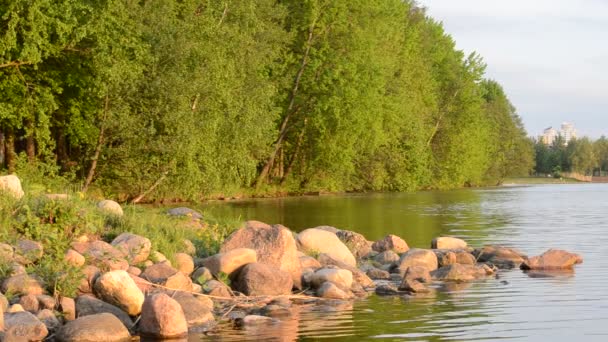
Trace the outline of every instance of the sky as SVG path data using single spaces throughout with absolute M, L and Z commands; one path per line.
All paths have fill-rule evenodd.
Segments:
M 467 53 L 478 52 L 487 64 L 486 77 L 499 81 L 521 117 L 530 136 L 538 136 L 547 126 L 558 128 L 564 121 L 573 123 L 579 136 L 588 136 L 595 139 L 603 135 L 608 136 L 608 66 L 608 0 L 418 0 L 419 5 L 426 7 L 430 16 L 443 23 L 445 29 L 455 40 L 457 48 Z

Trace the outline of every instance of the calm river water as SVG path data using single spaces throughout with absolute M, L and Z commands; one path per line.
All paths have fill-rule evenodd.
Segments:
M 570 341 L 574 338 L 584 341 L 608 341 L 608 184 L 574 184 L 570 185 L 548 185 L 402 194 L 376 194 L 270 199 L 211 204 L 202 208 L 218 215 L 233 215 L 245 220 L 254 219 L 270 223 L 280 223 L 296 231 L 320 225 L 329 225 L 362 233 L 371 241 L 390 233 L 401 235 L 411 247 L 429 247 L 433 236 L 448 235 L 464 238 L 474 247 L 490 244 L 513 246 L 532 257 L 553 246 L 582 254 L 585 262 L 577 266 L 574 273 L 553 277 L 531 277 L 519 270 L 501 271 L 498 278 L 441 288 L 432 296 L 416 298 L 371 296 L 344 307 L 298 307 L 291 318 L 271 326 L 240 330 L 224 325 L 218 335 L 201 337 L 212 340 L 295 340 L 340 339 L 345 340 L 462 341 L 467 340 Z M 200 340 L 201 336 L 192 336 L 190 340 Z

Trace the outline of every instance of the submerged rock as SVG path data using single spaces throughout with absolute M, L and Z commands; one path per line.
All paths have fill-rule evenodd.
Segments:
M 439 268 L 431 273 L 432 277 L 437 280 L 450 281 L 468 281 L 477 279 L 485 277 L 494 273 L 493 269 L 486 265 L 470 265 L 454 264 Z
M 477 262 L 483 262 L 492 264 L 501 269 L 519 268 L 524 261 L 526 256 L 518 251 L 512 248 L 500 246 L 484 246 L 483 248 L 475 251 L 477 258 Z
M 335 299 L 350 299 L 354 296 L 346 290 L 343 290 L 335 284 L 326 280 L 316 291 L 317 296 L 322 298 Z
M 246 295 L 254 296 L 267 295 L 285 295 L 290 294 L 293 287 L 293 282 L 289 273 L 282 271 L 271 266 L 261 263 L 251 263 L 244 266 L 237 277 L 233 288 Z
M 176 338 L 186 336 L 188 332 L 188 324 L 184 313 L 179 303 L 164 293 L 156 293 L 147 297 L 143 305 L 139 325 L 139 331 L 142 335 L 157 338 Z
M 452 237 L 437 237 L 432 240 L 431 245 L 431 249 L 464 249 L 468 247 L 467 242 L 461 239 Z
M 344 289 L 350 289 L 352 285 L 353 281 L 353 277 L 351 272 L 347 270 L 335 268 L 324 268 L 318 270 L 312 275 L 311 279 L 311 283 L 313 287 L 317 288 L 321 286 L 324 282 L 330 282 Z

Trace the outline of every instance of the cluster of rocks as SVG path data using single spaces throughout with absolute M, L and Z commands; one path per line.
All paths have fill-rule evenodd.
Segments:
M 463 240 L 451 237 L 439 237 L 433 240 L 429 249 L 410 248 L 404 240 L 393 234 L 374 242 L 355 232 L 324 226 L 307 229 L 297 234 L 282 225 L 270 225 L 256 221 L 249 221 L 222 242 L 219 253 L 205 258 L 197 258 L 193 243 L 185 239 L 183 251 L 172 256 L 173 263 L 160 253 L 154 251 L 150 239 L 126 232 L 109 242 L 82 237 L 74 241 L 64 257 L 66 262 L 81 268 L 83 276 L 75 298 L 50 296 L 45 290 L 46 286 L 35 274 L 27 274 L 25 267 L 41 258 L 45 251 L 37 241 L 21 240 L 12 245 L 0 243 L 0 259 L 11 266 L 10 275 L 1 283 L 0 306 L 0 339 L 8 341 L 38 341 L 52 337 L 55 341 L 125 341 L 136 335 L 158 338 L 173 338 L 185 336 L 190 331 L 202 332 L 214 327 L 217 320 L 230 319 L 238 326 L 270 323 L 289 315 L 292 303 L 348 301 L 375 293 L 382 295 L 416 295 L 431 291 L 438 283 L 470 281 L 494 275 L 499 269 L 520 267 L 525 270 L 549 270 L 570 269 L 583 259 L 578 255 L 560 250 L 550 250 L 539 256 L 528 258 L 512 248 L 493 246 L 473 249 Z M 115 215 L 122 215 L 122 208 L 114 201 L 103 201 L 98 204 L 99 209 Z M 176 208 L 169 213 L 201 219 L 200 214 L 187 208 Z

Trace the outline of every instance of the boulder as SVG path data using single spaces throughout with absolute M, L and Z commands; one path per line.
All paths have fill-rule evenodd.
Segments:
M 314 228 L 310 228 L 298 233 L 297 240 L 302 250 L 306 252 L 324 253 L 327 254 L 336 260 L 341 261 L 353 267 L 356 267 L 356 259 L 345 244 L 334 234 L 327 231 Z
M 382 284 L 376 287 L 375 292 L 377 295 L 384 296 L 388 296 L 397 295 L 401 294 L 401 293 L 393 283 L 388 283 L 386 284 Z
M 200 220 L 203 218 L 202 214 L 192 209 L 185 207 L 175 207 L 177 208 L 172 208 L 167 211 L 167 214 L 171 216 L 175 216 L 182 217 L 180 216 L 189 217 L 195 219 Z
M 36 295 L 43 294 L 44 292 L 43 286 L 41 281 L 37 279 L 26 274 L 20 274 L 9 277 L 3 281 L 2 285 L 2 293 L 11 293 L 15 295 L 26 295 L 31 294 Z
M 220 297 L 224 297 L 228 298 L 232 296 L 232 294 L 230 288 L 225 284 L 219 281 L 215 280 L 209 280 L 203 285 L 203 289 L 206 294 L 213 296 Z
M 127 270 L 128 273 L 135 276 L 140 276 L 142 274 L 142 270 L 139 268 L 134 266 L 130 266 Z
M 176 292 L 173 298 L 178 302 L 182 309 L 189 327 L 194 326 L 208 325 L 214 323 L 215 321 L 212 311 L 213 309 L 213 303 L 210 299 L 201 296 L 197 298 L 191 294 L 183 292 Z
M 139 325 L 139 332 L 144 336 L 156 338 L 174 338 L 185 337 L 188 332 L 188 326 L 186 318 L 180 304 L 175 300 L 163 293 L 156 293 L 146 297 L 143 305 Z
M 199 267 L 194 271 L 192 275 L 192 279 L 197 283 L 201 285 L 205 284 L 209 280 L 213 279 L 213 276 L 209 270 L 205 267 Z
M 494 273 L 493 269 L 486 265 L 473 265 L 454 264 L 442 267 L 432 272 L 431 273 L 433 279 L 445 281 L 469 281 L 485 277 Z
M 66 321 L 70 321 L 75 319 L 76 317 L 76 313 L 75 302 L 73 298 L 65 297 L 61 297 L 59 301 L 59 305 L 63 316 Z
M 247 315 L 244 317 L 235 319 L 235 324 L 238 326 L 256 326 L 261 325 L 272 324 L 277 322 L 277 320 L 270 317 L 263 316 L 259 315 Z
M 363 235 L 352 231 L 346 230 L 340 230 L 335 233 L 338 238 L 347 246 L 352 253 L 357 259 L 361 259 L 367 256 L 372 250 L 372 242 L 368 241 Z
M 475 251 L 477 261 L 480 262 L 490 263 L 494 265 L 499 268 L 506 269 L 515 268 L 519 268 L 524 261 L 526 256 L 518 251 L 512 248 L 505 247 L 499 246 L 485 246 L 481 249 Z
M 353 298 L 353 295 L 348 292 L 347 290 L 343 290 L 339 287 L 331 282 L 326 281 L 315 291 L 318 297 L 330 299 L 340 299 L 344 300 Z
M 128 330 L 118 318 L 109 313 L 101 313 L 97 314 L 83 316 L 69 322 L 60 328 L 56 335 L 56 340 L 60 342 L 127 342 L 132 339 Z
M 463 250 L 445 250 L 437 249 L 432 251 L 434 251 L 437 257 L 438 261 L 438 266 L 441 267 L 453 264 L 464 264 L 473 265 L 477 263 L 476 258 L 472 254 L 467 251 Z
M 304 255 L 305 256 L 299 256 L 300 265 L 302 269 L 306 269 L 309 268 L 315 270 L 322 267 L 318 260 L 312 257 Z
M 148 238 L 138 235 L 125 232 L 117 236 L 110 244 L 118 251 L 121 252 L 126 259 L 131 264 L 138 264 L 148 259 L 151 251 L 151 242 Z
M 407 252 L 403 254 L 397 264 L 397 268 L 400 274 L 405 274 L 408 267 L 415 266 L 421 266 L 425 267 L 430 271 L 437 269 L 438 265 L 438 261 L 436 256 L 434 252 L 430 250 L 422 249 L 412 249 Z
M 53 310 L 55 307 L 57 303 L 54 297 L 47 295 L 37 295 L 37 299 L 39 303 L 39 308 L 42 309 L 46 309 Z
M 75 301 L 77 317 L 81 317 L 100 314 L 105 313 L 111 314 L 116 317 L 121 321 L 123 325 L 129 329 L 133 326 L 133 322 L 127 313 L 122 310 L 116 306 L 105 302 L 94 297 L 89 295 L 86 295 L 77 297 Z
M 123 210 L 121 206 L 117 202 L 110 200 L 103 200 L 99 202 L 98 201 L 97 207 L 104 213 L 116 216 L 123 216 Z
M 35 314 L 39 309 L 39 302 L 37 296 L 32 294 L 28 294 L 30 295 L 25 295 L 20 297 L 19 299 L 19 303 L 23 308 L 24 310 Z
M 371 248 L 375 251 L 380 252 L 391 250 L 398 254 L 400 254 L 408 251 L 409 247 L 405 241 L 401 238 L 395 235 L 389 234 L 384 238 L 373 243 Z
M 235 248 L 209 257 L 204 260 L 203 264 L 213 275 L 217 276 L 221 273 L 231 276 L 236 271 L 240 269 L 247 264 L 259 261 L 258 260 L 256 250 L 248 248 Z
M 352 272 L 343 269 L 335 268 L 323 268 L 318 270 L 312 275 L 311 279 L 311 283 L 313 287 L 317 288 L 321 286 L 324 282 L 330 282 L 338 286 L 343 289 L 350 289 L 353 282 Z
M 364 287 L 375 287 L 374 282 L 363 272 L 356 267 L 353 267 L 345 263 L 338 260 L 333 259 L 327 254 L 324 253 L 319 256 L 319 262 L 324 266 L 333 266 L 350 271 L 352 274 L 354 282 L 359 284 Z
M 94 283 L 97 278 L 101 273 L 98 267 L 91 265 L 87 265 L 83 267 L 82 272 L 84 277 L 81 280 L 78 289 L 80 293 L 93 293 L 93 287 Z
M 95 282 L 94 289 L 99 298 L 107 302 L 120 308 L 132 316 L 138 315 L 141 311 L 144 300 L 144 295 L 133 280 L 126 271 L 118 270 L 105 273 L 98 277 Z
M 252 296 L 271 295 L 286 295 L 290 294 L 293 287 L 293 282 L 290 274 L 268 265 L 261 263 L 251 263 L 244 266 L 237 276 L 233 288 L 238 291 L 246 295 Z
M 46 326 L 47 330 L 51 333 L 57 331 L 61 326 L 62 325 L 55 315 L 52 310 L 48 309 L 43 309 L 36 314 L 36 318 L 37 318 Z
M 4 176 L 0 176 L 0 192 L 7 193 L 16 198 L 20 199 L 24 196 L 24 192 L 22 188 L 20 180 L 17 176 L 13 175 L 8 175 Z
M 25 239 L 21 239 L 17 241 L 14 250 L 14 254 L 13 256 L 14 260 L 23 265 L 27 265 L 33 263 L 37 261 L 42 257 L 43 253 L 43 247 L 41 243 L 34 241 Z
M 416 293 L 425 293 L 430 291 L 425 284 L 429 284 L 431 281 L 431 276 L 429 271 L 425 267 L 419 266 L 412 266 L 408 268 L 398 289 L 402 291 L 406 291 Z
M 9 313 L 23 312 L 25 311 L 21 304 L 20 304 L 17 303 L 10 306 L 7 311 Z
M 390 279 L 390 273 L 381 269 L 373 268 L 366 271 L 366 275 L 372 279 L 380 279 L 382 280 L 386 279 Z
M 191 275 L 194 270 L 194 263 L 193 258 L 189 255 L 185 253 L 177 253 L 174 255 L 175 263 L 177 270 L 186 275 Z
M 193 284 L 191 279 L 186 275 L 181 272 L 177 272 L 169 277 L 162 285 L 169 289 L 189 291 L 193 291 Z
M 431 245 L 431 249 L 464 249 L 468 247 L 467 242 L 461 239 L 452 237 L 437 237 L 432 240 Z
M 313 228 L 318 229 L 330 232 L 331 233 L 336 234 L 341 230 L 337 228 L 336 227 L 323 225 L 324 226 L 318 226 Z
M 141 275 L 142 278 L 156 284 L 163 284 L 170 277 L 179 272 L 167 263 L 161 262 L 162 263 L 157 263 L 145 268 L 145 269 Z
M 72 245 L 73 249 L 82 254 L 87 258 L 91 259 L 91 263 L 103 269 L 112 270 L 127 270 L 129 266 L 128 260 L 124 259 L 125 254 L 117 250 L 110 244 L 104 241 L 96 240 L 96 241 L 81 243 L 76 243 Z
M 64 257 L 64 261 L 65 261 L 73 266 L 78 267 L 80 267 L 84 265 L 86 261 L 85 257 L 76 251 L 72 249 L 68 249 L 65 254 Z
M 277 268 L 291 274 L 294 285 L 297 289 L 301 287 L 301 269 L 298 258 L 296 242 L 290 230 L 281 225 L 271 225 L 256 221 L 246 221 L 244 226 L 229 236 L 224 242 L 220 250 L 223 253 L 238 248 L 249 248 L 255 250 L 257 254 L 257 261 Z
M 392 264 L 397 262 L 400 258 L 398 254 L 391 250 L 387 250 L 378 254 L 374 257 L 374 261 L 375 261 L 383 265 L 386 264 Z
M 35 316 L 32 313 L 25 311 L 10 313 L 5 313 L 3 319 L 4 317 L 5 341 L 42 341 L 48 334 L 48 330 L 45 325 Z
M 558 249 L 550 249 L 540 255 L 530 258 L 521 264 L 521 268 L 525 270 L 552 270 L 571 269 L 576 264 L 582 263 L 583 261 L 582 257 L 577 254 Z

